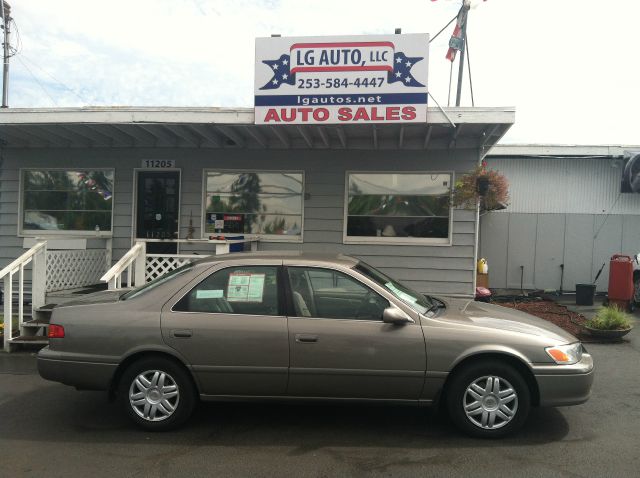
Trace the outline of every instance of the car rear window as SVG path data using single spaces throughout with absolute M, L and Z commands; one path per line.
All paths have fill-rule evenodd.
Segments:
M 129 300 L 144 294 L 169 281 L 191 270 L 195 266 L 191 263 L 189 263 L 177 268 L 172 271 L 153 280 L 122 295 L 119 300 Z
M 250 315 L 281 315 L 278 293 L 278 266 L 243 266 L 225 268 L 214 272 L 196 286 L 173 306 L 173 311 L 182 312 L 215 313 Z

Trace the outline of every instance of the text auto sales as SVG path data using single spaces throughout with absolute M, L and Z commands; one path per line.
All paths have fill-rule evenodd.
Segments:
M 306 122 L 312 119 L 316 122 L 325 122 L 330 121 L 333 112 L 339 122 L 393 121 L 404 120 L 410 121 L 416 118 L 416 108 L 412 106 L 391 106 L 355 107 L 343 106 L 335 110 L 323 107 L 295 107 L 269 108 L 265 114 L 264 123 L 294 122 L 299 121 Z M 298 104 L 308 105 L 352 103 L 352 96 L 342 97 L 312 98 L 297 96 Z M 368 103 L 375 103 L 377 98 L 373 96 L 359 96 L 356 100 L 364 100 Z M 357 103 L 364 103 L 365 101 L 353 101 Z

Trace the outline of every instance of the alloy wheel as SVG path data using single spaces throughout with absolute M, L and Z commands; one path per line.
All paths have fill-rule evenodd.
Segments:
M 475 380 L 467 387 L 463 397 L 463 407 L 468 420 L 475 425 L 483 429 L 499 429 L 508 424 L 516 415 L 518 408 L 518 397 L 515 389 L 506 379 L 491 375 L 481 377 Z
M 171 416 L 175 411 L 178 405 L 180 397 L 178 385 L 171 375 L 163 371 L 157 370 L 148 370 L 141 373 L 133 380 L 129 389 L 129 402 L 131 407 L 138 416 L 147 421 L 156 422 L 165 420 Z

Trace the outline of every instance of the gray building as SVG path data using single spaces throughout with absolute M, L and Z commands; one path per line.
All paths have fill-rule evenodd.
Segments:
M 640 253 L 640 194 L 621 193 L 621 179 L 625 151 L 639 151 L 640 147 L 606 146 L 497 145 L 486 159 L 488 166 L 503 173 L 509 179 L 511 200 L 507 209 L 483 214 L 481 218 L 480 255 L 488 260 L 491 288 L 520 288 L 521 278 L 525 289 L 560 289 L 563 263 L 564 267 L 562 286 L 565 291 L 574 291 L 576 283 L 591 283 L 604 262 L 605 268 L 596 284 L 598 292 L 607 290 L 610 257 L 617 253 L 632 255 Z
M 45 276 L 47 292 L 98 282 L 107 269 L 119 268 L 113 284 L 144 281 L 198 254 L 212 254 L 229 248 L 229 237 L 242 236 L 260 250 L 300 250 L 350 254 L 359 257 L 420 291 L 470 297 L 474 292 L 478 222 L 477 211 L 452 209 L 447 204 L 456 175 L 472 170 L 515 121 L 513 108 L 428 108 L 427 124 L 380 124 L 255 126 L 252 109 L 190 108 L 83 108 L 79 109 L 12 109 L 0 111 L 0 269 L 13 262 L 14 293 L 19 272 L 16 259 L 27 254 L 46 256 Z M 10 282 L 5 270 L 5 292 Z

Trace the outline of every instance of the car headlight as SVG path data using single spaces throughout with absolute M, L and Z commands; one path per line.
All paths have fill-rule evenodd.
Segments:
M 565 364 L 570 365 L 579 362 L 582 358 L 583 348 L 581 342 L 571 344 L 554 346 L 545 348 L 546 353 L 558 364 Z

